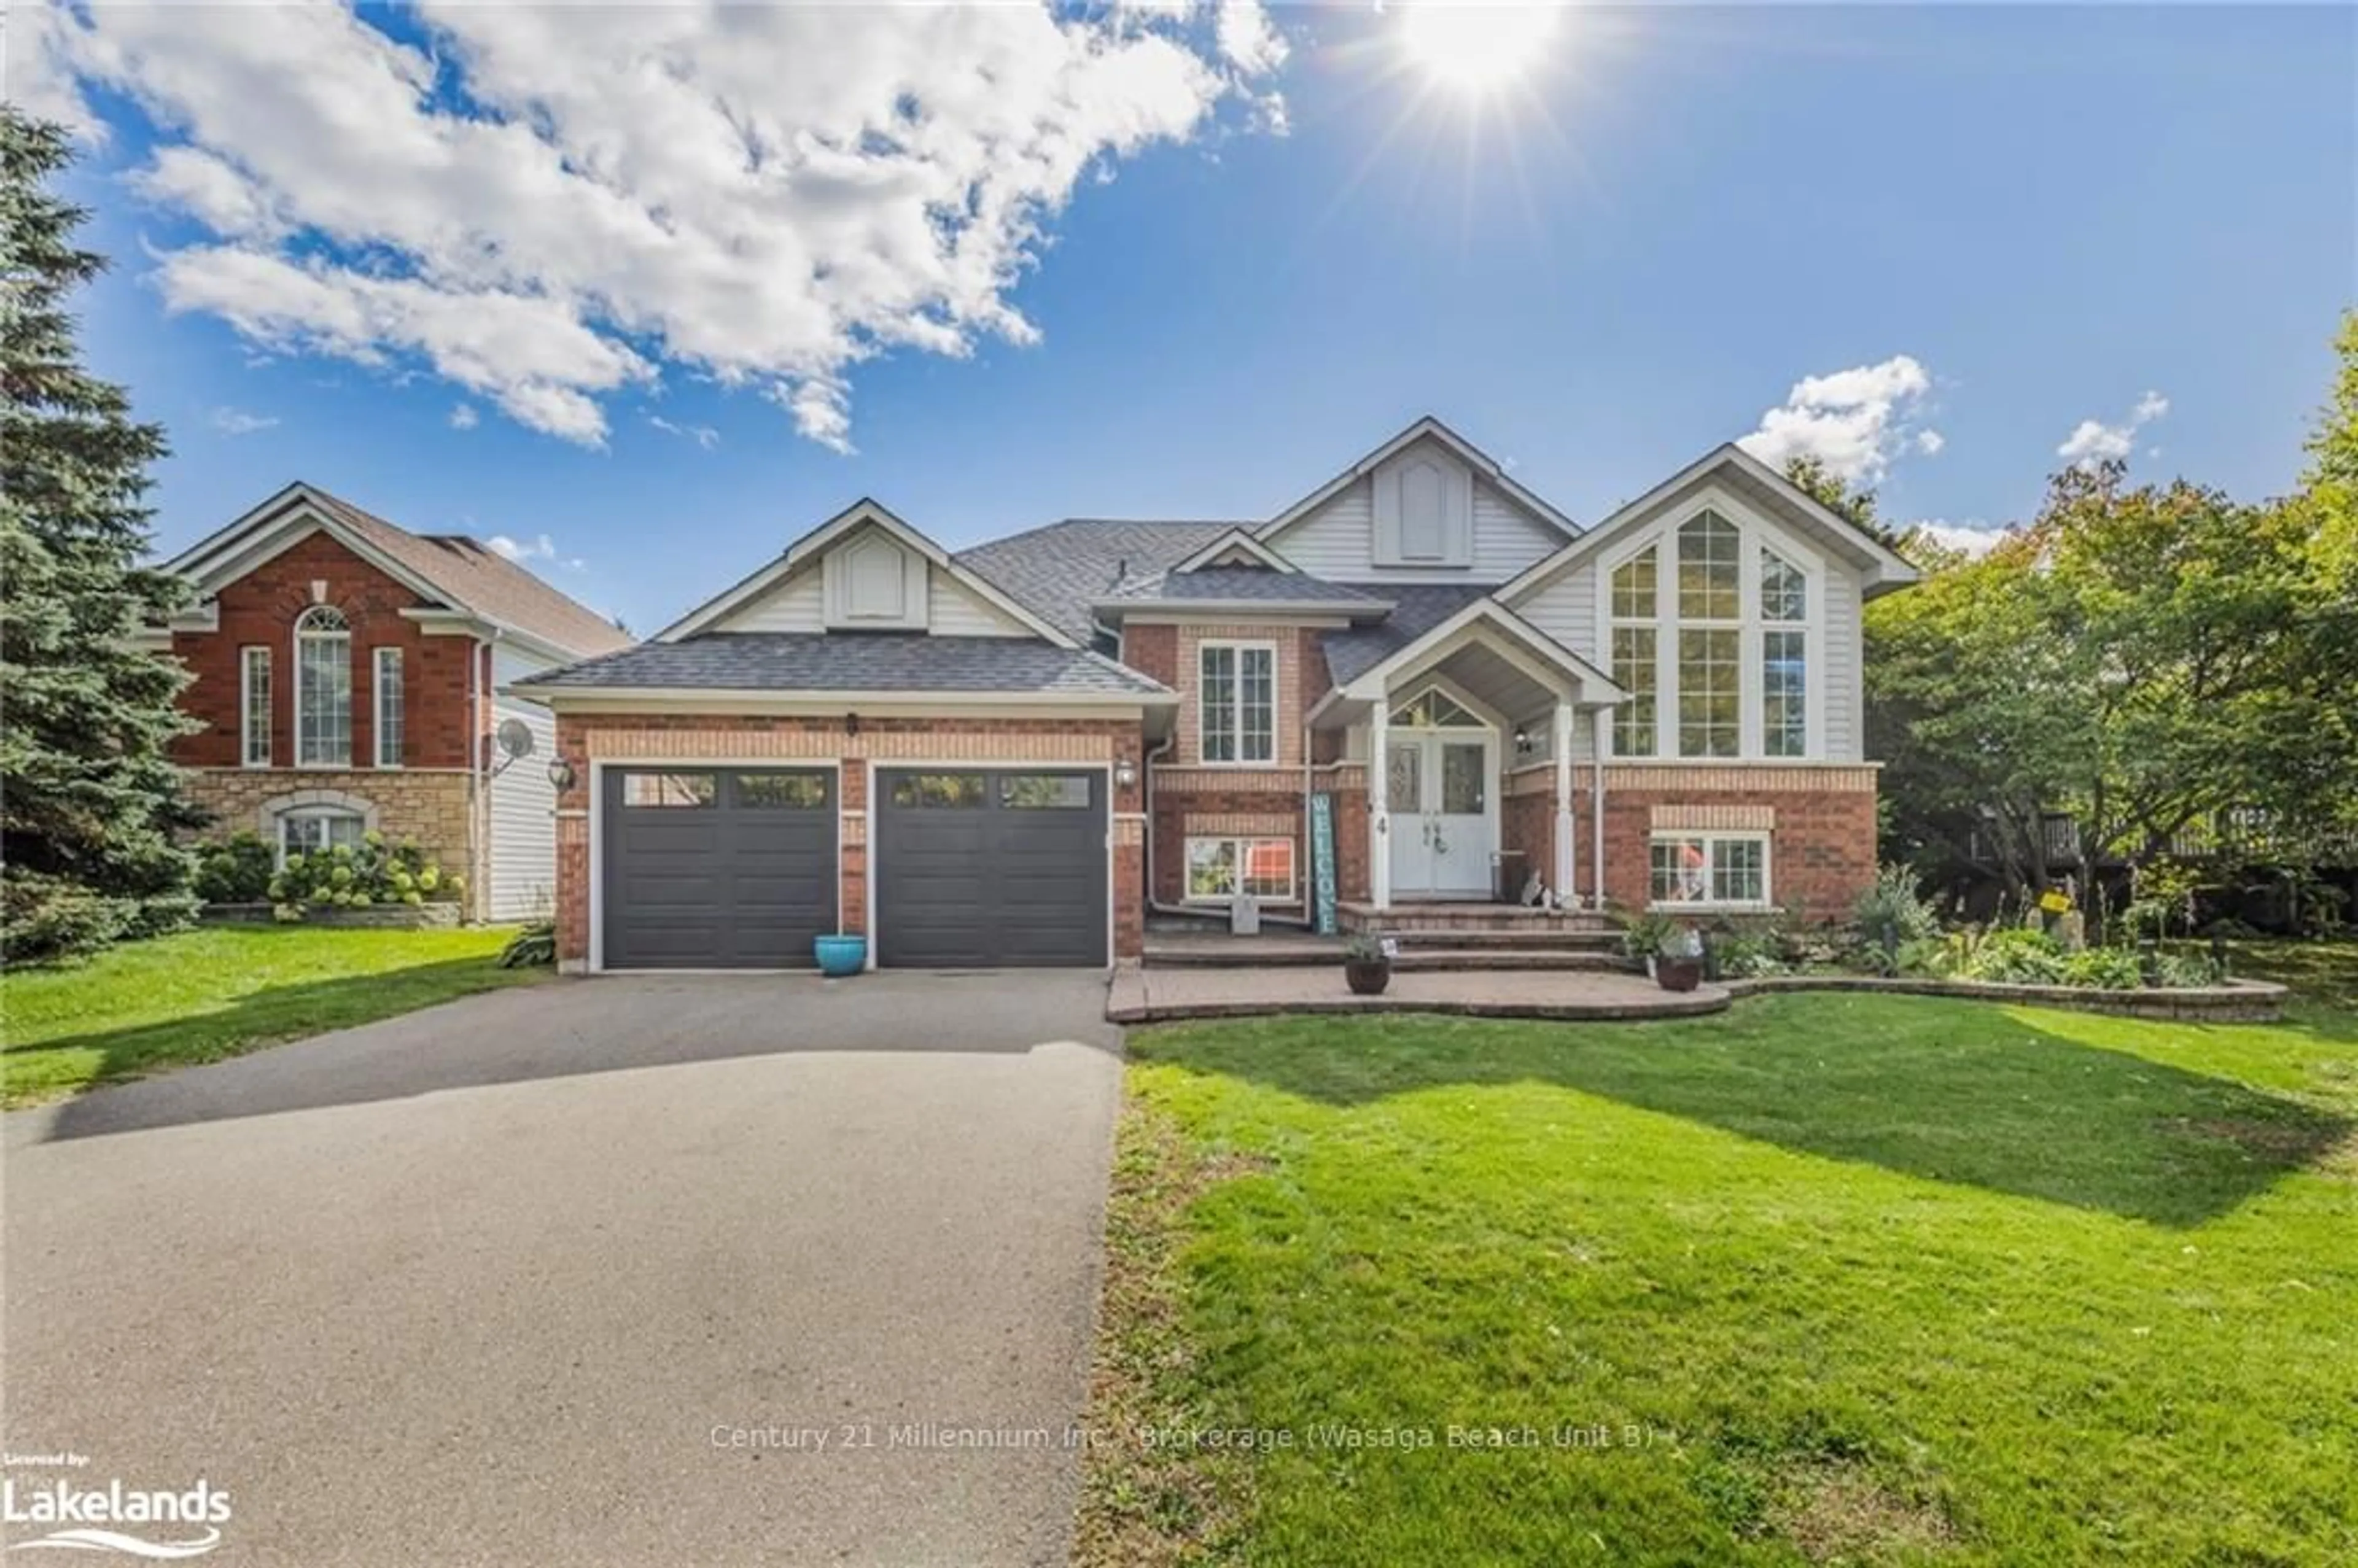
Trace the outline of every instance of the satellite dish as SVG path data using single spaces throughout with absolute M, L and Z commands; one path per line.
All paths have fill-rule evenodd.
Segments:
M 529 725 L 520 719 L 509 718 L 500 723 L 496 731 L 496 741 L 500 749 L 511 762 L 532 755 L 535 748 L 535 735 Z

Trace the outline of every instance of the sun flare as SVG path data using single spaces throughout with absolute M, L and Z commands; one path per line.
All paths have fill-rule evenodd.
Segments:
M 1436 82 L 1468 94 L 1488 93 L 1519 80 L 1542 59 L 1561 21 L 1561 5 L 1544 3 L 1482 5 L 1459 4 L 1445 0 L 1422 0 L 1404 5 L 1399 20 L 1400 45 L 1409 63 Z

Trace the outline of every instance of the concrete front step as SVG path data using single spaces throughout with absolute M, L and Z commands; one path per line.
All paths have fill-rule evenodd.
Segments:
M 1585 938 L 1531 936 L 1517 941 L 1484 942 L 1467 939 L 1483 934 L 1422 934 L 1431 940 L 1409 941 L 1403 933 L 1394 968 L 1401 972 L 1468 970 L 1628 971 L 1638 968 L 1612 945 L 1598 946 Z M 1157 968 L 1250 968 L 1340 967 L 1343 956 L 1341 942 L 1332 938 L 1271 935 L 1252 938 L 1150 935 L 1141 957 L 1143 967 Z
M 1618 931 L 1568 928 L 1544 929 L 1460 929 L 1414 927 L 1385 930 L 1375 934 L 1393 941 L 1404 951 L 1420 948 L 1439 947 L 1466 950 L 1509 950 L 1619 953 L 1622 940 Z

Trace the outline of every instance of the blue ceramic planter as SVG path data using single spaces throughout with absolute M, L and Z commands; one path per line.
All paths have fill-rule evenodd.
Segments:
M 862 972 L 865 964 L 866 944 L 863 936 L 837 935 L 817 936 L 814 940 L 815 956 L 821 973 L 827 978 L 849 978 Z

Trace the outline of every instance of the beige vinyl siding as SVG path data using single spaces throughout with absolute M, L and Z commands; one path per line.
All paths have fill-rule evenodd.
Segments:
M 936 636 L 998 636 L 1030 637 L 1038 635 L 979 597 L 947 573 L 936 568 L 929 568 L 929 630 Z
M 1535 594 L 1514 606 L 1514 612 L 1569 650 L 1609 673 L 1609 649 L 1600 658 L 1597 635 L 1596 572 L 1594 561 L 1583 560 L 1559 573 Z
M 1476 475 L 1473 487 L 1472 561 L 1470 568 L 1385 568 L 1374 564 L 1372 480 L 1360 478 L 1273 541 L 1273 547 L 1303 572 L 1335 581 L 1400 581 L 1501 582 L 1514 577 L 1561 546 L 1566 538 Z
M 815 561 L 727 617 L 712 630 L 728 632 L 818 633 L 827 631 L 823 572 Z M 985 636 L 1028 636 L 1036 635 L 957 582 L 952 576 L 928 564 L 928 631 L 936 635 Z
M 1829 569 L 1822 601 L 1824 606 L 1823 730 L 1825 760 L 1835 762 L 1855 762 L 1864 760 L 1863 631 L 1861 588 L 1857 575 L 1836 565 Z
M 489 918 L 497 921 L 525 919 L 554 911 L 556 881 L 556 796 L 546 772 L 557 747 L 554 714 L 539 705 L 503 696 L 494 697 L 494 726 L 513 718 L 529 726 L 535 741 L 532 754 L 503 766 L 489 784 Z M 505 648 L 494 649 L 494 688 L 547 666 Z
M 814 562 L 732 612 L 711 629 L 725 632 L 816 633 L 827 630 L 823 574 Z

